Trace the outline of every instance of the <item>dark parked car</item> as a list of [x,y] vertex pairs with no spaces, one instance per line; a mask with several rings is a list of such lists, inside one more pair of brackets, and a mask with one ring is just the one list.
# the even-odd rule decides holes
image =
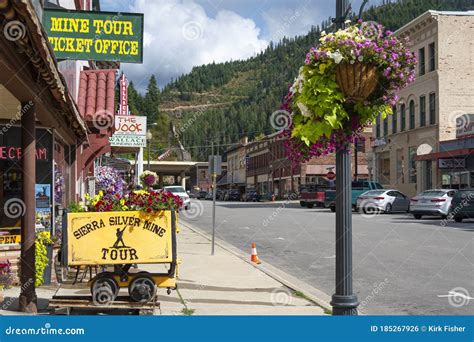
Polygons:
[[256,202],[260,201],[260,196],[256,190],[247,190],[245,194],[243,196],[242,200],[246,202]]
[[240,201],[241,199],[241,195],[239,191],[237,190],[229,190],[228,195],[226,200],[229,201]]
[[218,194],[220,196],[217,196],[217,194],[216,195],[216,199],[223,201],[226,201],[228,197],[228,190],[221,190],[219,194]]
[[203,191],[199,191],[197,194],[197,197],[195,198],[200,199],[205,199],[208,193],[207,191],[201,190]]
[[474,218],[474,189],[462,189],[457,191],[453,198],[451,202],[451,206],[449,212],[449,216],[453,218],[457,222],[462,222],[463,219],[468,218]]
[[213,198],[213,191],[211,190],[206,194],[205,199],[206,200],[212,200]]

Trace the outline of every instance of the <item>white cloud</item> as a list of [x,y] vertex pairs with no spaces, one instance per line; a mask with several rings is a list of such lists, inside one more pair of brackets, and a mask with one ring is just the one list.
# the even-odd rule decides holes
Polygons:
[[262,12],[262,16],[265,26],[265,38],[268,40],[277,41],[284,37],[292,37],[306,34],[312,27],[321,23],[322,19],[326,18],[327,9],[328,5],[335,6],[332,2],[317,0],[295,0],[290,5],[287,3],[280,3],[266,9]]
[[260,38],[260,30],[253,20],[244,18],[233,12],[225,10],[218,11],[215,17],[209,17],[202,6],[191,0],[161,0],[153,1],[137,0],[130,10],[134,12],[144,13],[145,24],[144,47],[144,64],[126,64],[122,65],[129,79],[133,80],[137,88],[141,90],[145,89],[150,75],[155,74],[160,85],[167,83],[170,79],[191,71],[193,66],[216,62],[221,62],[249,58],[264,49],[268,42]]

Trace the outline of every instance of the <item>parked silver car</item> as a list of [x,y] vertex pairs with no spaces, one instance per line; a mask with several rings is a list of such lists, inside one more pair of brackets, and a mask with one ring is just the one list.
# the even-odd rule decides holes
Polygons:
[[397,212],[409,212],[410,199],[404,194],[394,189],[381,189],[379,190],[371,190],[364,193],[360,195],[357,199],[357,209],[362,212],[368,214],[378,211],[386,213]]
[[412,198],[410,202],[410,212],[414,214],[415,219],[421,219],[423,215],[428,216],[441,216],[443,219],[447,217],[451,202],[456,190],[452,189],[431,189],[423,192]]

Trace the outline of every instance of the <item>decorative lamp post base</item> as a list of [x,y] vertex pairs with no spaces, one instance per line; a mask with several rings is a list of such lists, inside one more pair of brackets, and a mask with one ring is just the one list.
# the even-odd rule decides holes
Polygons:
[[333,308],[333,315],[349,316],[350,315],[358,315],[357,307],[359,304],[358,299],[356,294],[348,295],[332,295],[331,303],[330,303]]

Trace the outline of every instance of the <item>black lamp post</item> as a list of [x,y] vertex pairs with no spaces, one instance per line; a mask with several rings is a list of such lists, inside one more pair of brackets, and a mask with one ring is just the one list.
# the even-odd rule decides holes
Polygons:
[[147,146],[147,165],[149,171],[150,169],[150,149],[152,138],[152,133],[149,129],[146,134]]
[[[352,172],[351,171],[351,157],[349,153],[349,144],[336,152],[336,281],[335,292],[332,296],[331,304],[333,308],[333,315],[357,315],[357,311],[358,301],[357,296],[353,293],[352,278],[352,214],[351,185]],[[336,15],[335,22],[337,30],[343,28],[348,5],[348,0],[337,0],[336,5]]]

